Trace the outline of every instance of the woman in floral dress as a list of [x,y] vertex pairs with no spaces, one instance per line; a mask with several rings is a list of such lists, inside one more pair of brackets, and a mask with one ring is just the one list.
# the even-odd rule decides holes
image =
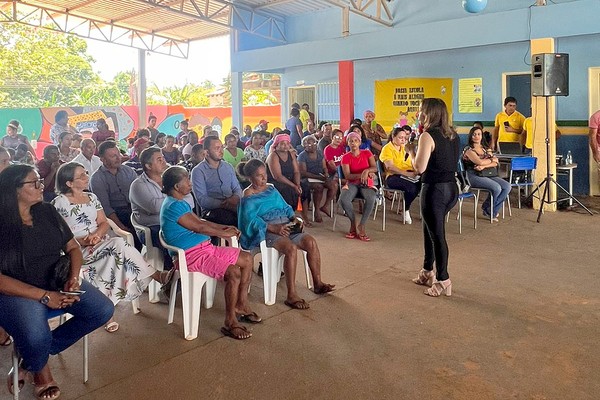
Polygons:
[[[169,272],[160,272],[151,267],[137,250],[120,237],[111,237],[107,234],[110,228],[100,202],[93,193],[83,192],[88,188],[89,177],[82,164],[71,162],[61,166],[57,172],[56,185],[59,196],[54,199],[52,203],[65,220],[73,232],[74,236],[81,246],[84,260],[81,270],[84,279],[90,282],[108,297],[116,304],[121,300],[132,301],[141,295],[152,279],[164,284],[168,283],[171,277]],[[119,328],[118,323],[111,320],[104,328],[109,332],[114,332]]]

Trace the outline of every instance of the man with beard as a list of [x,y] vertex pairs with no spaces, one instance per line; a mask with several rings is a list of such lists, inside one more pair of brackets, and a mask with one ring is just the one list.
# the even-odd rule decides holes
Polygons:
[[191,179],[195,198],[201,208],[203,217],[209,221],[224,225],[237,226],[237,207],[242,195],[242,190],[234,170],[232,166],[223,160],[223,145],[218,137],[208,136],[203,143],[206,154],[205,160],[199,163],[191,172]]

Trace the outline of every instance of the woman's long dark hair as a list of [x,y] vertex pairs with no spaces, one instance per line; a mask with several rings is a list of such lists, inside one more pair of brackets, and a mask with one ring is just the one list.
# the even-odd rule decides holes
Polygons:
[[79,167],[86,169],[83,165],[77,162],[70,162],[60,166],[56,174],[56,181],[55,186],[57,194],[66,194],[71,192],[73,190],[66,183],[74,180],[74,176],[75,170]]
[[475,132],[475,131],[480,130],[481,132],[481,140],[480,144],[486,151],[488,148],[487,144],[483,136],[483,129],[482,129],[478,127],[472,127],[469,132],[468,137],[468,143],[469,147],[473,148],[473,136]]
[[421,108],[421,112],[425,115],[424,128],[426,132],[433,129],[439,130],[447,139],[452,139],[456,138],[457,134],[453,127],[450,125],[449,116],[445,102],[441,99],[437,98],[426,98],[422,100]]
[[18,164],[9,166],[0,173],[0,239],[0,272],[12,275],[11,272],[19,270],[22,263],[22,236],[21,231],[23,222],[19,213],[17,190],[23,186],[23,182],[30,173],[35,170],[33,166],[22,164]]

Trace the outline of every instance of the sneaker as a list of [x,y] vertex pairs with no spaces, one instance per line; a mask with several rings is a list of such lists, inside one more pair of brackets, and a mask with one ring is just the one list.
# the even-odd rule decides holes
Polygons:
[[409,210],[405,210],[407,211],[404,211],[404,220],[406,224],[412,224],[412,218],[411,218]]

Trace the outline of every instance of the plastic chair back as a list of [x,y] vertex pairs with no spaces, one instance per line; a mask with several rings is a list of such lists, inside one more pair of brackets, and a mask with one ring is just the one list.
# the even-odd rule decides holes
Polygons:
[[527,171],[536,169],[537,165],[537,157],[515,157],[511,159],[511,171]]

